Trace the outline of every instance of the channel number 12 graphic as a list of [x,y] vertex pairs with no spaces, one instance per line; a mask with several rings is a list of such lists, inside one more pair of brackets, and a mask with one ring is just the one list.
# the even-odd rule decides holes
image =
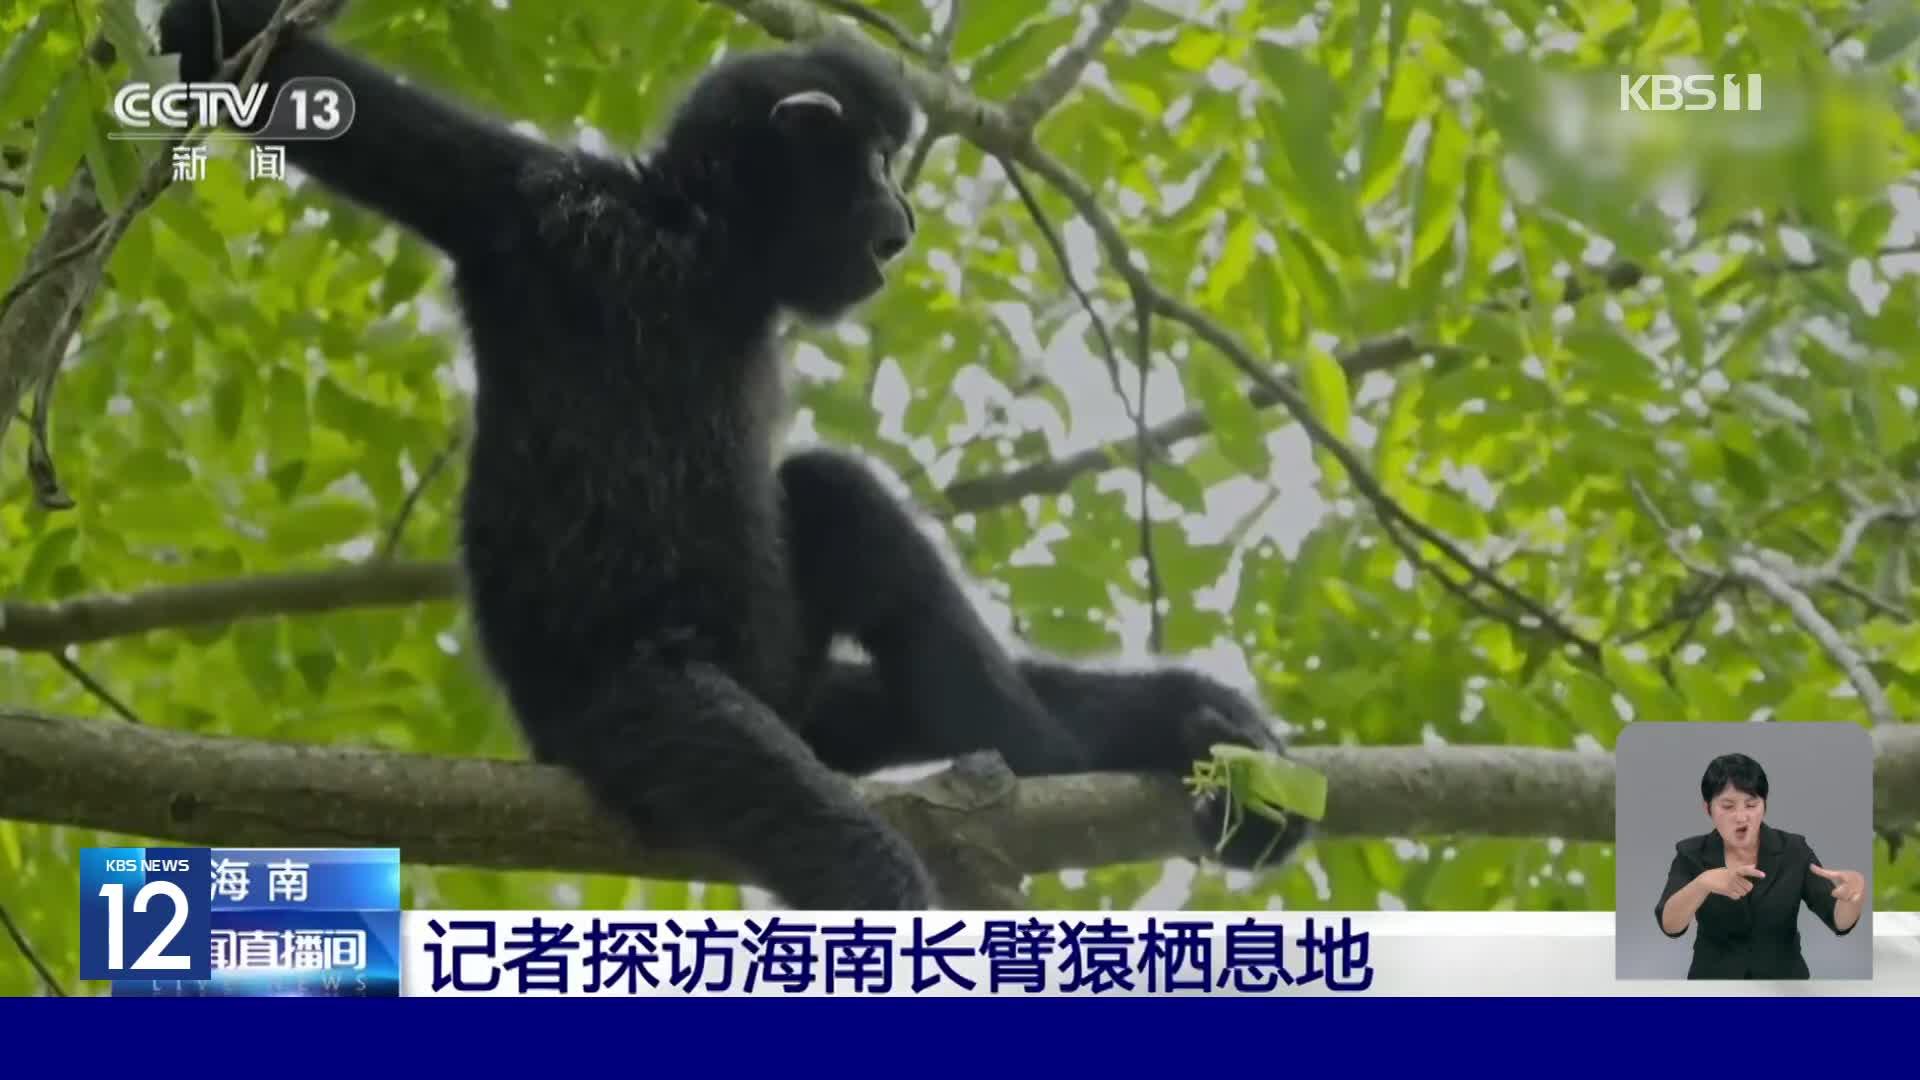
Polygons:
[[211,862],[208,848],[96,848],[82,849],[80,911],[82,980],[164,979],[205,980],[211,978]]

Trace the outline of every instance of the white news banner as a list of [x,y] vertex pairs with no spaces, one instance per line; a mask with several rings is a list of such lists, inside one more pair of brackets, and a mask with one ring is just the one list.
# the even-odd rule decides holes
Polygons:
[[[424,911],[403,913],[402,993],[409,996],[999,996],[1659,996],[1664,995],[1819,996],[1920,994],[1920,913],[1871,913],[1871,977],[1742,982],[1617,978],[1614,912],[908,912]],[[1668,943],[1684,973],[1692,932]],[[1804,942],[1811,966],[1820,954]]]

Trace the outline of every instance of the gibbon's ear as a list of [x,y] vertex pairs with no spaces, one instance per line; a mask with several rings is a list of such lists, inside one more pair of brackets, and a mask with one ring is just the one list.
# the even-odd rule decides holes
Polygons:
[[837,118],[843,115],[843,109],[839,101],[826,91],[815,89],[809,89],[791,94],[777,101],[770,112],[770,119],[776,126],[789,127],[831,116]]

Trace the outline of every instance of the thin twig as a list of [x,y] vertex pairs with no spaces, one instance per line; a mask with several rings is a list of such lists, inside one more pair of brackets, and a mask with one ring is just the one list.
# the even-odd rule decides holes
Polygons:
[[1019,155],[1021,161],[1062,193],[1094,231],[1118,271],[1139,296],[1148,297],[1156,311],[1188,327],[1288,410],[1314,443],[1327,451],[1348,472],[1352,483],[1383,517],[1396,519],[1418,538],[1435,547],[1479,584],[1491,589],[1521,613],[1505,620],[1525,631],[1529,619],[1576,647],[1591,661],[1600,661],[1600,645],[1577,631],[1539,603],[1484,568],[1450,540],[1406,510],[1383,489],[1357,454],[1320,422],[1297,389],[1267,371],[1233,333],[1186,302],[1159,289],[1133,260],[1133,248],[1089,187],[1055,159],[1036,146]]
[[141,719],[108,688],[63,652],[55,651],[49,654],[60,667],[90,693],[101,701],[124,720],[136,724],[142,724]]
[[917,56],[928,57],[928,49],[917,40],[914,35],[892,17],[853,0],[816,0],[822,7],[843,14],[879,30],[903,48]]
[[1695,559],[1686,552],[1684,546],[1686,539],[1684,532],[1673,527],[1654,502],[1637,477],[1628,476],[1629,490],[1643,510],[1662,532],[1670,551],[1687,569],[1704,578],[1714,579],[1722,576],[1721,572]]
[[1910,623],[1914,621],[1914,615],[1904,608],[1883,598],[1843,577],[1837,577],[1825,585],[1860,603],[1876,613],[1902,623]]
[[9,936],[30,965],[38,974],[51,995],[59,997],[67,996],[66,992],[34,950],[24,933],[11,916],[4,904],[0,904],[0,925],[4,925]]
[[948,134],[935,126],[929,125],[914,146],[907,167],[903,170],[901,185],[903,190],[910,191],[914,188],[936,142]]
[[1139,335],[1135,358],[1138,374],[1138,392],[1130,402],[1121,381],[1118,350],[1110,330],[1091,297],[1077,279],[1063,239],[1014,162],[1004,157],[995,157],[1049,247],[1067,285],[1087,315],[1099,339],[1102,357],[1115,393],[1135,427],[1140,506],[1139,517],[1140,550],[1147,576],[1150,649],[1156,654],[1162,651],[1164,617],[1160,610],[1162,590],[1152,535],[1150,503],[1150,457],[1153,443],[1145,415],[1150,364],[1150,329],[1151,305],[1136,293],[1135,306]]
[[1134,300],[1137,327],[1136,358],[1138,377],[1137,407],[1132,410],[1136,434],[1137,469],[1140,482],[1140,546],[1148,584],[1149,649],[1155,656],[1164,652],[1164,617],[1161,611],[1162,585],[1152,533],[1152,520],[1149,501],[1150,483],[1151,439],[1145,416],[1151,355],[1151,329],[1152,307],[1151,301],[1136,290]]
[[952,48],[957,36],[963,14],[964,0],[948,0],[947,17],[937,33],[933,51],[940,63],[944,64],[951,59]]
[[391,559],[397,549],[406,527],[422,495],[443,470],[458,450],[464,439],[464,432],[457,427],[446,444],[429,463],[405,497],[386,535],[380,554],[381,559]]
[[1016,124],[1030,131],[1039,120],[1067,97],[1106,42],[1115,34],[1130,8],[1130,0],[1104,0],[1095,14],[1094,25],[1084,38],[1067,49],[1051,67],[1027,84],[1006,106],[1007,112]]
[[1005,157],[995,157],[1047,244],[1067,285],[1086,313],[1099,339],[1102,357],[1114,390],[1124,404],[1126,398],[1122,387],[1117,346],[1105,321],[1098,312],[1092,299],[1073,272],[1070,256],[1057,229],[1021,174],[1018,165]]
[[[904,190],[911,192],[916,185],[935,144],[951,132],[938,123],[930,121],[914,146],[900,183]],[[936,71],[947,72],[953,44],[962,18],[962,0],[949,0],[947,18],[939,30],[927,57],[928,62]]]

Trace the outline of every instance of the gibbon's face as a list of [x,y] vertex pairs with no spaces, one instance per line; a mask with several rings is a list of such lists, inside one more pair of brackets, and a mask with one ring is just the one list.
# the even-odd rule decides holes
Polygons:
[[906,249],[915,233],[916,219],[894,176],[900,146],[893,133],[878,129],[854,101],[844,102],[822,91],[808,90],[784,99],[772,117],[783,137],[778,198],[786,201],[783,235],[772,254],[780,299],[808,318],[832,319],[878,292],[885,283],[885,267]]
[[1708,803],[1707,811],[1715,829],[1721,837],[1725,847],[1744,850],[1751,848],[1757,841],[1765,810],[1765,801],[1755,795],[1737,790],[1729,784]]

